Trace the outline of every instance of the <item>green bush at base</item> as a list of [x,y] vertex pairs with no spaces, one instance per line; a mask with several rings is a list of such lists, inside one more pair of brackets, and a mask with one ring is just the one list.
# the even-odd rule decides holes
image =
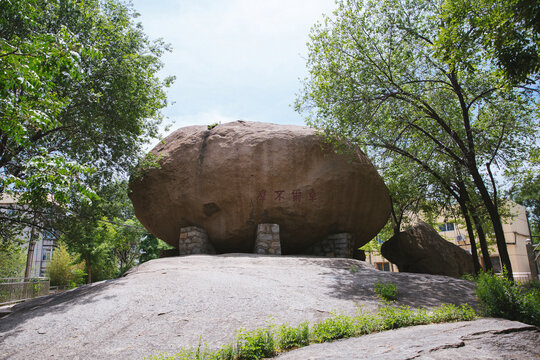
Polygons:
[[499,317],[518,321],[536,326],[540,326],[540,287],[537,281],[533,281],[529,283],[523,284],[512,282],[506,278],[506,271],[501,276],[485,273],[481,273],[476,280],[477,282],[477,288],[476,293],[481,302],[481,304],[484,315],[494,317]]

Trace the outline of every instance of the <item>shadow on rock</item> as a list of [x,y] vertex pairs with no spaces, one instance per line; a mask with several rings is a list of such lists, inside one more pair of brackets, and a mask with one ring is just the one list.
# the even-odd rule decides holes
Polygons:
[[342,299],[360,302],[373,301],[380,301],[373,290],[377,281],[396,283],[398,290],[398,297],[395,305],[404,305],[414,307],[434,307],[443,304],[461,305],[466,303],[477,310],[478,303],[475,293],[475,284],[471,281],[444,276],[401,272],[385,272],[372,268],[368,263],[351,259],[335,259],[330,262],[322,258],[304,258],[303,262],[329,269],[324,275],[333,277],[335,282],[330,291],[327,295]]
[[104,289],[114,286],[118,286],[121,279],[113,279],[83,286],[64,292],[32,299],[16,305],[12,309],[12,313],[0,319],[0,339],[3,340],[16,333],[9,333],[9,331],[23,324],[29,320],[53,313],[63,313],[71,306],[77,304],[88,304],[97,301],[98,299],[107,299],[113,297],[112,295],[102,296]]

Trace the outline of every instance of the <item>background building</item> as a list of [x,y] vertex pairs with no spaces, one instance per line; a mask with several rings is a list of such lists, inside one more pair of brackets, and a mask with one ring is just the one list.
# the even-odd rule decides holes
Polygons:
[[[513,216],[505,220],[503,224],[503,228],[509,255],[515,280],[526,280],[538,277],[538,258],[534,251],[529,229],[525,207],[510,201],[510,210]],[[468,234],[463,221],[459,219],[450,220],[442,216],[437,219],[437,228],[439,235],[464,249],[470,253],[470,243]],[[366,260],[382,271],[399,271],[396,265],[394,265],[377,253],[366,253]],[[495,272],[500,273],[502,269],[500,257],[495,244],[489,246],[490,254],[490,258]],[[479,253],[479,259],[482,266],[484,266],[482,258]]]
[[[32,226],[30,225],[23,228],[17,236],[22,242],[22,246],[26,249],[27,255],[30,250],[30,257],[29,261],[30,265],[28,277],[42,277],[46,276],[46,272],[51,260],[55,245],[56,237],[54,231],[46,231],[37,226]],[[17,204],[14,198],[8,195],[4,194],[0,201],[0,211],[1,211],[13,214],[13,212],[21,210],[21,206]]]

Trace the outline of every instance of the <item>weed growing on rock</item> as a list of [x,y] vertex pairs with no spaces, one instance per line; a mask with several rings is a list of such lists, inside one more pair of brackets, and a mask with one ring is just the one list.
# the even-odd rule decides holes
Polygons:
[[303,322],[297,327],[293,327],[286,324],[279,327],[277,333],[277,344],[278,348],[282,350],[286,350],[305,346],[309,345],[310,341],[310,337],[309,326],[307,322]]
[[385,283],[380,280],[380,279],[375,283],[374,290],[374,291],[380,299],[388,301],[392,301],[396,299],[398,294],[397,284],[391,282]]
[[344,315],[336,315],[314,325],[312,329],[312,333],[311,337],[313,341],[319,343],[331,341],[337,339],[346,338],[354,336],[356,332],[355,322],[355,318]]
[[201,351],[201,344],[195,349],[184,349],[172,356],[159,354],[146,358],[150,360],[253,360],[265,358],[290,349],[309,345],[311,343],[318,343],[325,342],[408,326],[434,323],[472,320],[476,318],[474,310],[467,305],[445,305],[432,309],[412,309],[408,307],[397,307],[386,304],[375,313],[361,313],[356,316],[349,316],[341,314],[335,314],[331,317],[315,324],[311,328],[305,322],[295,327],[283,325],[276,329],[272,326],[251,331],[240,330],[235,343],[226,345],[215,351],[210,351],[205,348]]
[[242,360],[255,360],[267,357],[270,357],[274,355],[276,348],[274,339],[274,335],[269,328],[265,328],[261,329],[257,329],[253,331],[248,331],[242,330],[239,334],[237,338],[236,356],[235,359]]

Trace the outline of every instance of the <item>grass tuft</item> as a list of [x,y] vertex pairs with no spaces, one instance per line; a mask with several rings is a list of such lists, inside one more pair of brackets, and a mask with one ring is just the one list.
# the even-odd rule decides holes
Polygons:
[[374,289],[374,291],[381,300],[390,301],[392,301],[396,300],[398,293],[397,285],[395,283],[389,282],[385,283],[383,282],[379,279],[375,284]]

